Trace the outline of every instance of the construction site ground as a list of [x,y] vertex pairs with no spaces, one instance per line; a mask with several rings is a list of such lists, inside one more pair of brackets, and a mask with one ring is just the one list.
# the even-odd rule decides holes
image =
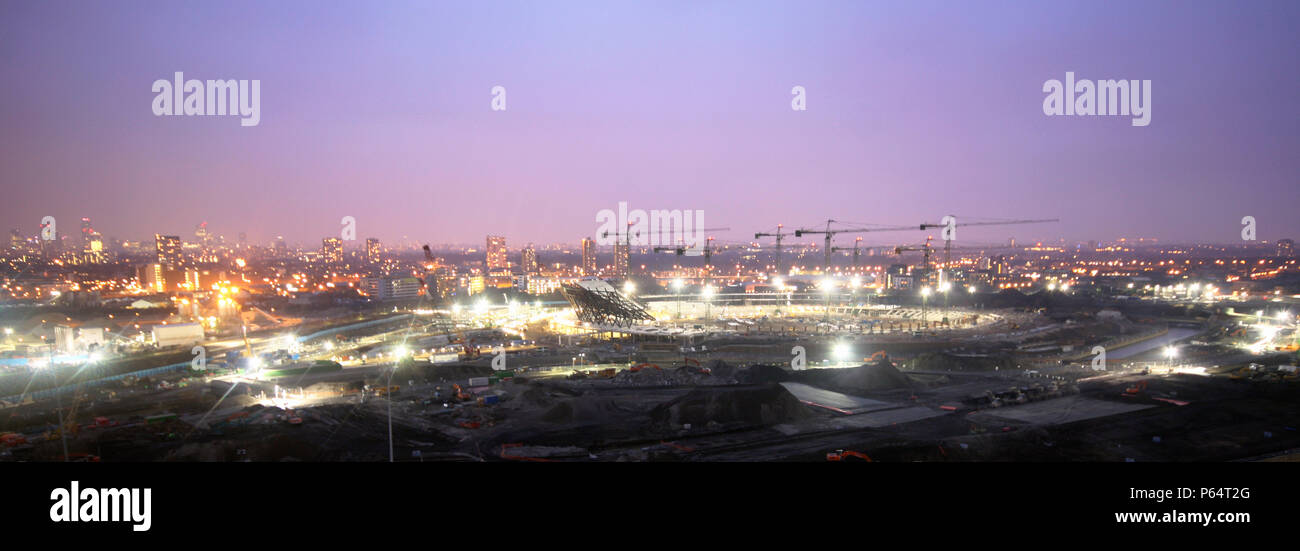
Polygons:
[[[518,375],[512,379],[471,388],[470,377],[489,377],[493,371],[484,365],[409,366],[392,373],[391,387],[382,366],[275,381],[242,380],[230,377],[188,381],[182,388],[118,388],[113,399],[92,398],[80,406],[78,428],[58,435],[56,409],[44,403],[7,409],[2,430],[24,434],[28,443],[4,449],[0,459],[62,461],[65,435],[69,457],[116,461],[388,461],[390,406],[393,459],[401,461],[819,461],[839,449],[860,451],[877,461],[1191,461],[1249,459],[1300,447],[1300,383],[1231,380],[1218,376],[1066,371],[1050,375],[1023,370],[964,372],[900,371],[886,361],[851,367],[796,370],[774,365],[738,366],[717,361],[703,366],[622,368],[611,376],[596,369],[566,369]],[[457,401],[453,385],[460,385],[469,398]]]

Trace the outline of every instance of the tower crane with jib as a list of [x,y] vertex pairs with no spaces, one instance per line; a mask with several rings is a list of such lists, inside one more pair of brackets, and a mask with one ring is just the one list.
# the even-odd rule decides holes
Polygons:
[[934,228],[943,228],[941,235],[944,240],[944,269],[940,271],[941,284],[946,278],[944,272],[950,269],[952,240],[955,240],[955,227],[1009,225],[1028,224],[1058,222],[1059,219],[1036,219],[1002,220],[958,223],[956,215],[946,215],[937,223],[921,223],[919,229],[923,231]]
[[919,251],[923,252],[923,258],[922,271],[923,277],[928,278],[931,270],[931,256],[932,248],[931,244],[932,236],[927,236],[924,244],[920,246],[897,246],[892,249],[895,255],[900,255],[906,252]]
[[[696,249],[696,245],[658,246],[653,249],[656,253],[667,252],[671,252],[678,256],[692,256],[703,255],[705,263],[705,272],[704,283],[706,287],[709,283],[712,270],[711,258],[715,250],[713,243],[715,238],[709,235],[706,239],[702,249]],[[699,231],[703,232],[724,231],[730,230],[730,228],[707,228]]]
[[775,237],[775,274],[782,274],[780,261],[783,238],[792,234],[783,231],[783,224],[778,224],[775,232],[759,232],[754,234],[755,239],[760,239],[764,237]]
[[879,232],[902,231],[916,231],[916,226],[887,226],[868,228],[832,228],[831,226],[837,222],[833,220],[827,220],[826,230],[809,229],[803,228],[795,230],[794,237],[801,237],[805,234],[821,234],[825,236],[825,245],[824,243],[825,258],[823,268],[823,273],[828,275],[830,262],[832,251],[832,242],[834,235],[841,233],[856,233]]
[[426,263],[424,266],[424,277],[422,282],[425,286],[425,296],[430,299],[434,299],[434,287],[436,283],[435,275],[436,259],[432,253],[429,245],[425,244],[422,248]]
[[[860,237],[855,239],[854,247],[832,247],[831,252],[841,252],[852,251],[853,269],[856,273],[859,267],[859,260],[863,249],[861,248],[862,238]],[[885,250],[892,249],[889,247],[869,247],[864,250],[870,251],[875,250]]]

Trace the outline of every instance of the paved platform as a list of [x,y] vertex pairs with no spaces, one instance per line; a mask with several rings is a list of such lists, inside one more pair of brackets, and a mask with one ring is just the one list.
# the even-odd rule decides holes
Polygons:
[[997,418],[1036,424],[1054,425],[1132,412],[1150,408],[1156,406],[1119,402],[1074,396],[1068,396],[1044,401],[981,411],[970,416],[992,421]]
[[797,398],[802,401],[811,405],[840,410],[846,413],[853,414],[883,409],[898,408],[898,404],[869,399],[827,390],[800,383],[786,382],[781,384]]

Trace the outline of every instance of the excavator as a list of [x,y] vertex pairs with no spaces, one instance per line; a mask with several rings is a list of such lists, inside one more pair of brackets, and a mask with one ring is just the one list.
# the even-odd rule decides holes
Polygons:
[[865,453],[856,451],[839,449],[833,452],[828,452],[826,458],[827,461],[844,461],[851,458],[855,458],[863,460],[867,462],[872,462],[872,459]]
[[463,332],[458,332],[456,343],[462,345],[462,351],[459,355],[459,359],[463,361],[469,361],[478,359],[481,355],[481,354],[477,347],[473,345],[473,339],[466,339]]
[[1126,396],[1136,396],[1143,392],[1145,392],[1147,387],[1147,380],[1142,380],[1137,382],[1134,386],[1129,387],[1125,389],[1124,394]]

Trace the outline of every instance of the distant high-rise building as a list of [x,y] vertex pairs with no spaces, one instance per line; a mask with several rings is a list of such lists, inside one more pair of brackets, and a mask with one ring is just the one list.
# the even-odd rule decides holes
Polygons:
[[486,267],[489,272],[495,270],[506,269],[508,265],[506,253],[506,242],[505,237],[499,236],[487,236],[486,245]]
[[381,261],[381,245],[379,240],[375,238],[368,238],[366,241],[366,259],[368,264],[379,264]]
[[322,239],[322,248],[321,255],[325,262],[333,264],[341,263],[343,259],[343,255],[342,242],[340,238],[331,237]]
[[206,220],[197,225],[194,232],[196,242],[202,246],[208,244],[209,240],[209,236],[206,227]]
[[1277,244],[1278,250],[1278,256],[1283,257],[1292,257],[1295,253],[1295,245],[1294,240],[1288,238],[1279,240]]
[[597,263],[595,243],[591,238],[584,238],[582,241],[582,261],[581,268],[584,275],[595,275],[597,271]]
[[363,278],[360,282],[362,290],[371,298],[377,300],[384,300],[407,299],[419,297],[424,288],[419,279],[412,277],[392,278],[388,276],[383,278]]
[[183,290],[183,284],[188,282],[186,270],[173,265],[167,265],[159,263],[136,266],[136,275],[141,287],[150,291],[159,293]]
[[92,226],[91,221],[89,217],[83,217],[81,220],[81,241],[82,249],[86,250],[88,247],[91,235],[95,233]]
[[281,256],[286,255],[288,251],[287,244],[282,236],[277,236],[277,237],[273,245],[273,253],[277,256]]
[[88,237],[83,250],[83,256],[88,263],[97,263],[105,261],[105,253],[102,235],[98,232],[92,231],[91,235]]
[[629,276],[629,245],[625,243],[616,243],[614,247],[614,266],[615,272],[618,276],[625,277]]
[[523,250],[521,257],[521,262],[522,268],[525,273],[539,273],[539,268],[535,248],[530,242]]
[[182,242],[179,236],[172,236],[156,234],[155,239],[157,262],[163,266],[169,268],[180,266],[183,264]]

